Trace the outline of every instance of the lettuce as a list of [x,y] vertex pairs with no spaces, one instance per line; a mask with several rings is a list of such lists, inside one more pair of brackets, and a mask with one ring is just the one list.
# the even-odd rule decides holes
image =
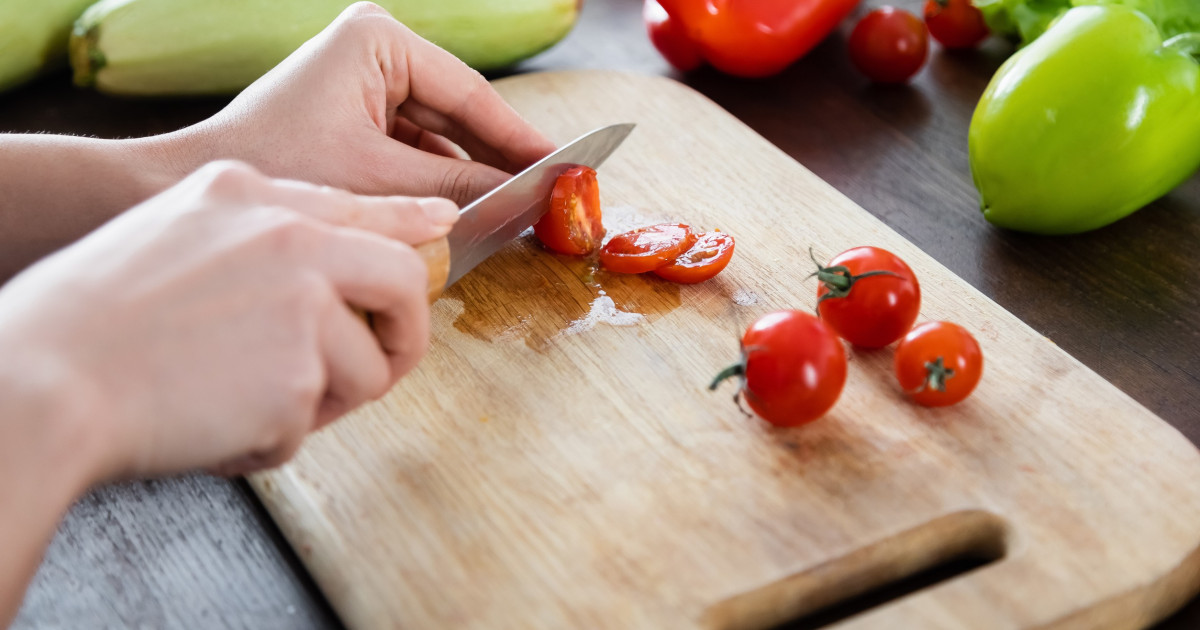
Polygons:
[[1069,8],[1086,5],[1121,4],[1142,12],[1157,25],[1164,39],[1186,32],[1200,32],[1200,0],[974,0],[974,4],[980,9],[992,31],[1024,45],[1032,41],[1042,34],[1050,24]]

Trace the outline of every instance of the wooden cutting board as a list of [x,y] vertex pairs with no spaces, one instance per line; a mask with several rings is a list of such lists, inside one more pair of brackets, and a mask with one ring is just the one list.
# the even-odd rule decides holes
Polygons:
[[[343,620],[350,628],[763,629],[949,558],[975,554],[1000,560],[844,621],[845,628],[1135,628],[1160,619],[1200,589],[1200,454],[1180,434],[926,255],[707,99],[671,80],[613,73],[569,72],[506,78],[495,85],[518,110],[560,143],[603,124],[631,121],[639,126],[599,172],[609,233],[666,219],[727,231],[738,238],[735,259],[722,275],[702,285],[679,286],[648,277],[611,276],[584,260],[552,255],[524,236],[463,279],[433,307],[433,343],[427,359],[384,398],[312,437],[292,463],[250,481]],[[742,415],[731,400],[733,384],[714,394],[705,388],[713,374],[737,356],[739,334],[757,317],[774,309],[815,307],[809,245],[821,260],[861,243],[883,246],[901,255],[915,269],[923,289],[922,319],[952,319],[975,332],[987,357],[983,380],[971,399],[951,409],[931,410],[908,404],[890,375],[892,351],[850,351],[848,383],[834,411],[812,425],[783,431]]]

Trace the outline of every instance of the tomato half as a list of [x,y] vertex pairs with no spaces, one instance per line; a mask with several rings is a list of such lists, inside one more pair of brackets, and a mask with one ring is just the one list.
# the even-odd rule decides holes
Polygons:
[[651,42],[663,57],[673,66],[684,73],[693,70],[703,65],[703,60],[698,49],[688,38],[681,25],[670,17],[657,0],[645,0],[643,11],[643,18]]
[[634,274],[648,272],[670,264],[695,243],[696,237],[687,225],[679,224],[659,224],[640,228],[615,236],[601,249],[599,257],[601,264],[607,269],[614,272]]
[[721,232],[710,232],[700,235],[689,249],[677,257],[674,262],[654,270],[655,274],[667,280],[679,283],[690,284],[702,282],[719,274],[730,263],[734,250],[734,240],[731,235]]
[[970,0],[927,0],[924,6],[924,18],[931,36],[947,49],[971,48],[977,45],[990,34],[982,12],[972,4]]
[[894,358],[894,370],[900,385],[915,402],[927,406],[943,406],[955,404],[966,398],[976,387],[981,378],[983,366],[983,354],[975,338],[964,328],[953,322],[924,322],[906,335],[897,348]]
[[603,226],[598,184],[595,170],[585,166],[576,166],[567,170],[557,178],[550,200],[548,212],[534,225],[535,234],[546,247],[561,254],[582,255],[594,251],[600,244],[605,234]]
[[848,40],[849,56],[854,66],[871,80],[881,83],[903,83],[918,72],[925,62],[928,50],[928,32],[923,20],[906,11],[886,6],[870,12],[857,23]]
[[742,362],[723,371],[709,387],[714,390],[726,378],[738,376],[743,379],[739,393],[748,405],[763,419],[778,426],[787,427],[802,425],[820,418],[834,406],[844,386],[847,372],[847,362],[842,342],[826,324],[809,313],[793,310],[770,313],[760,318],[747,329],[742,339]]
[[864,246],[851,249],[836,256],[824,267],[819,265],[816,275],[821,282],[818,288],[818,314],[843,338],[854,345],[868,348],[883,347],[899,339],[909,331],[916,319],[920,308],[920,286],[912,270],[902,259],[888,251],[877,247]]

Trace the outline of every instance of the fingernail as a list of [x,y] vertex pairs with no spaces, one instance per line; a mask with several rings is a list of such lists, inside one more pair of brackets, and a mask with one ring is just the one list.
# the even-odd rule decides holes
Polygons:
[[451,224],[458,220],[459,209],[455,203],[445,198],[440,198],[432,197],[430,198],[422,198],[418,202],[422,210],[430,221],[437,224]]

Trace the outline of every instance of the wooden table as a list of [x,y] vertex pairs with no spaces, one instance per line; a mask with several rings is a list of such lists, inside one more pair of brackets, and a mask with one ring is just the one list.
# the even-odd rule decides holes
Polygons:
[[[995,40],[976,53],[947,54],[934,47],[929,63],[909,87],[874,87],[853,72],[843,51],[851,20],[812,53],[779,77],[762,81],[735,80],[706,70],[680,77],[656,54],[643,33],[639,0],[589,0],[579,25],[563,44],[519,67],[518,72],[595,66],[674,76],[711,98],[976,287],[1177,428],[1195,443],[1200,443],[1200,257],[1200,179],[1196,176],[1159,202],[1110,227],[1077,237],[1043,238],[1003,232],[988,225],[980,214],[966,159],[966,135],[970,114],[988,79],[1011,49]],[[101,488],[80,501],[65,520],[27,597],[14,627],[119,627],[332,628],[339,623],[245,483],[191,476]],[[107,137],[136,136],[168,131],[199,120],[218,110],[228,99],[173,101],[123,101],[73,89],[65,72],[0,97],[0,130],[91,134]],[[1200,628],[1200,599],[1159,626],[1164,629]],[[919,2],[905,0],[896,4],[917,11]]]

